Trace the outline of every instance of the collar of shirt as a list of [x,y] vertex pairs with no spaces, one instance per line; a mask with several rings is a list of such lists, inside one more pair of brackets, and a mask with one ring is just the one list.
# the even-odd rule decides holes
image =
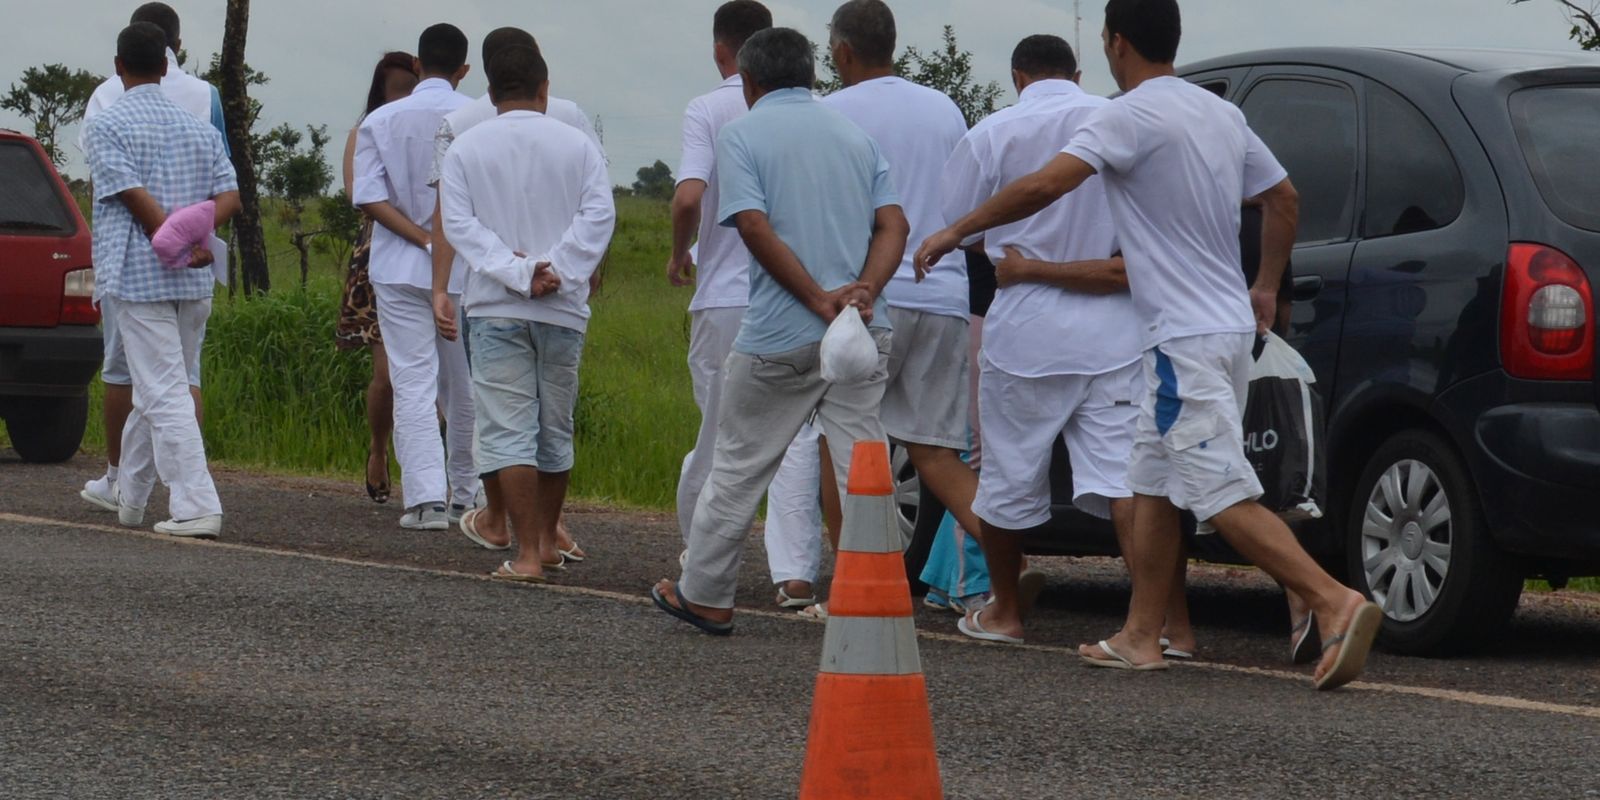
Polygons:
[[519,109],[502,113],[497,116],[507,119],[528,118],[535,118],[547,116],[537,111]]
[[1019,95],[1019,102],[1025,102],[1038,97],[1085,94],[1082,89],[1076,82],[1065,79],[1047,79],[1036,81],[1026,86]]
[[770,105],[774,106],[809,102],[813,102],[815,98],[809,89],[794,87],[771,91],[756,101],[751,110]]
[[725,79],[719,84],[718,88],[731,87],[743,87],[742,77],[739,73],[735,73]]
[[412,94],[434,91],[454,91],[455,87],[452,86],[449,81],[443,78],[434,77],[424,79],[417,84],[412,90]]
[[162,95],[162,88],[159,84],[151,83],[140,85],[126,91],[124,96],[136,96],[153,94],[158,95]]
[[182,69],[176,54],[171,48],[166,49],[166,55],[169,72],[181,71]]

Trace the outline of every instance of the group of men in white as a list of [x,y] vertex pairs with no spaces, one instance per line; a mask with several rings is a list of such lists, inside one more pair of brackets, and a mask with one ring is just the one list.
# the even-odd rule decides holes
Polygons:
[[[1076,54],[1057,36],[1027,36],[1011,55],[1018,102],[969,128],[950,97],[894,75],[895,17],[883,0],[848,0],[831,17],[828,46],[844,88],[819,99],[811,43],[754,0],[731,0],[713,18],[713,56],[724,82],[687,107],[667,275],[674,285],[694,284],[689,366],[703,425],[680,475],[681,575],[650,590],[660,609],[712,635],[731,634],[737,573],[762,494],[768,494],[767,550],[779,604],[825,616],[816,591],[824,524],[837,537],[842,486],[855,440],[887,439],[904,447],[924,484],[982,544],[993,580],[992,600],[967,610],[959,629],[976,639],[1021,644],[1030,593],[1022,581],[1025,537],[1050,519],[1049,461],[1056,437],[1065,436],[1078,508],[1113,520],[1134,582],[1124,629],[1079,651],[1090,665],[1149,671],[1196,647],[1184,605],[1179,509],[1190,511],[1279,581],[1309,610],[1303,629],[1324,631],[1317,687],[1340,686],[1361,673],[1381,612],[1317,567],[1278,518],[1255,502],[1262,489],[1244,455],[1241,424],[1253,336],[1270,326],[1297,219],[1296,195],[1286,173],[1232,105],[1173,74],[1181,27],[1177,0],[1109,0],[1104,51],[1123,96],[1109,101],[1081,90]],[[592,285],[616,219],[603,151],[578,106],[549,96],[549,69],[531,35],[510,27],[491,32],[482,45],[489,95],[475,100],[455,90],[468,69],[466,35],[443,23],[420,36],[415,90],[366,116],[355,139],[353,201],[376,222],[370,268],[394,387],[395,447],[403,472],[404,528],[444,531],[453,521],[481,548],[518,551],[494,576],[536,583],[584,556],[559,523],[573,454],[573,416]],[[829,324],[848,307],[862,315],[879,349],[879,367],[866,382],[830,384],[820,376],[819,344]],[[969,301],[964,249],[980,249],[995,263],[1000,289],[984,323],[977,396],[969,390]],[[1265,207],[1261,269],[1249,288],[1239,268],[1239,208],[1252,197]],[[979,473],[963,463],[975,401],[985,456]]]

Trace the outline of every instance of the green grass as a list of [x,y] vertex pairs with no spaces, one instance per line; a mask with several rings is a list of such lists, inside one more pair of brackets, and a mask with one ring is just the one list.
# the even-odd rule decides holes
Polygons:
[[[314,253],[306,287],[300,288],[298,258],[283,227],[267,213],[267,241],[273,290],[262,298],[217,294],[203,354],[206,441],[210,458],[236,467],[359,479],[364,470],[368,438],[364,414],[364,393],[371,367],[367,353],[337,351],[333,338],[345,268],[326,254]],[[692,445],[698,419],[686,367],[688,291],[669,288],[663,274],[670,234],[669,210],[664,202],[625,197],[618,199],[619,218],[602,293],[593,299],[576,416],[577,457],[572,486],[574,498],[628,508],[670,509],[681,459]],[[104,433],[100,415],[101,387],[97,381],[93,388],[85,451],[104,452]]]

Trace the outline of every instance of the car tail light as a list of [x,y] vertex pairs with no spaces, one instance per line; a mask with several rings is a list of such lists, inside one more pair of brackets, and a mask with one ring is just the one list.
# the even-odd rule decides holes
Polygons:
[[94,304],[95,278],[93,268],[85,268],[66,273],[60,319],[60,324],[97,324],[100,320],[100,315]]
[[1516,242],[1509,249],[1501,312],[1500,345],[1505,371],[1517,378],[1544,380],[1589,380],[1594,378],[1594,303],[1590,284],[1583,270],[1567,254],[1543,245]]

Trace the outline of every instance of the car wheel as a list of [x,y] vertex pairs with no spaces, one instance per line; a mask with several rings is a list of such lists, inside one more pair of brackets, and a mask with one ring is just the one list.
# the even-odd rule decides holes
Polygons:
[[898,527],[903,551],[911,544],[917,525],[922,492],[920,478],[911,463],[909,455],[905,448],[897,446],[891,446],[891,468],[893,475]]
[[1346,540],[1350,576],[1358,587],[1384,609],[1385,619],[1379,641],[1391,650],[1407,654],[1438,655],[1466,649],[1490,639],[1509,619],[1519,600],[1524,573],[1520,565],[1494,546],[1464,465],[1447,442],[1428,432],[1410,431],[1391,438],[1371,457],[1351,496]]
[[38,397],[12,398],[5,404],[7,427],[12,446],[24,461],[36,463],[56,463],[68,460],[79,451],[86,425],[88,410],[88,399],[85,395],[71,398],[48,398]]

